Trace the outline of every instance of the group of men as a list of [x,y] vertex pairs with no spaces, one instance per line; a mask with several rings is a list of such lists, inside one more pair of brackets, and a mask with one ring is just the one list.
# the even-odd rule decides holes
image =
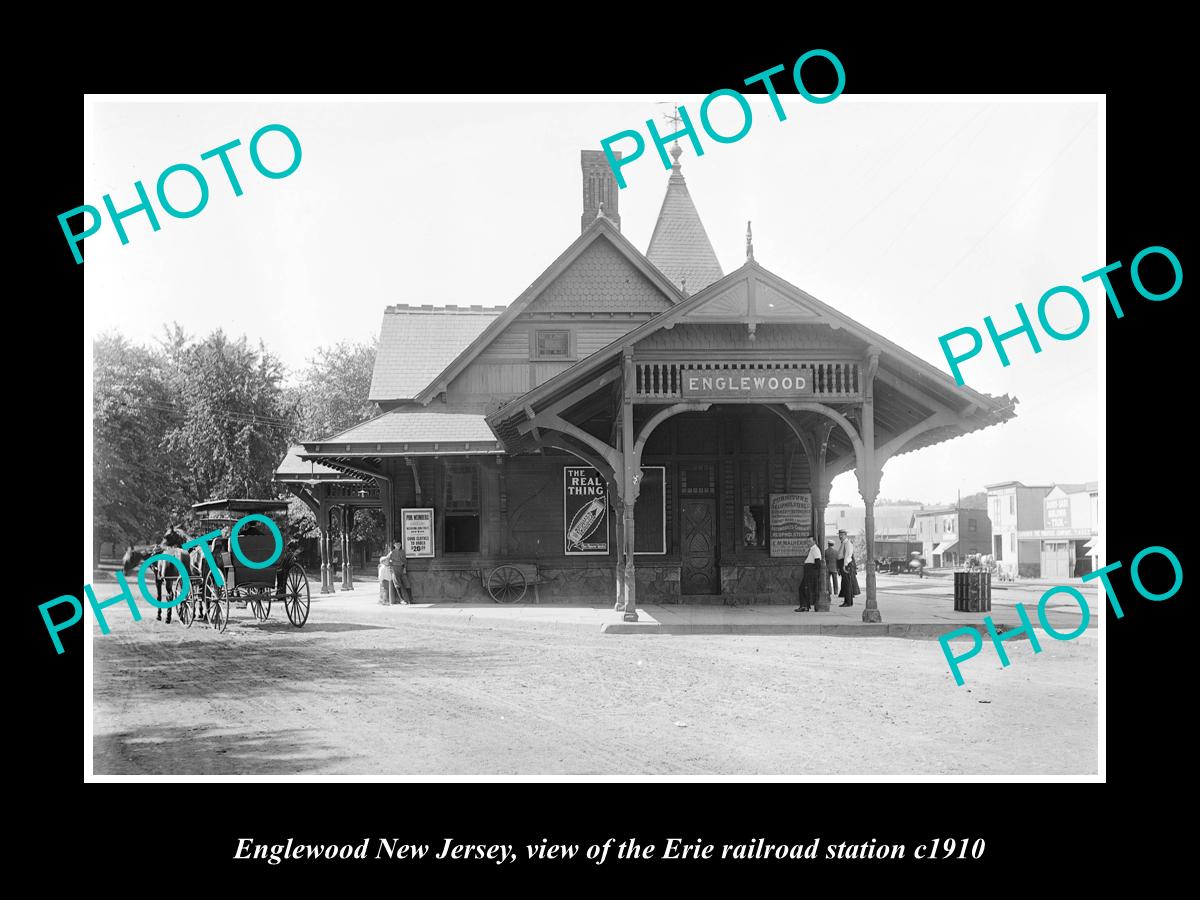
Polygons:
[[827,584],[830,596],[842,596],[841,607],[853,606],[853,597],[861,593],[856,576],[857,568],[855,546],[845,530],[839,530],[837,543],[831,539],[822,553],[815,537],[810,537],[810,547],[805,560],[803,579],[799,589],[799,605],[793,611],[802,612],[815,608],[820,589],[819,572],[822,555],[825,561]]

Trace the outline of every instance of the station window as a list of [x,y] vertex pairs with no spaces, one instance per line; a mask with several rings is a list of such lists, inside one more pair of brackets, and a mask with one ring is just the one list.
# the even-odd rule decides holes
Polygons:
[[968,531],[973,532],[977,532],[977,522],[973,517],[968,520]]
[[743,462],[741,466],[742,538],[742,546],[761,548],[766,546],[767,516],[766,494],[767,480],[767,467],[765,462]]
[[444,553],[471,553],[480,551],[480,526],[479,473],[477,464],[451,464],[446,467],[444,497]]
[[532,349],[534,360],[565,360],[574,358],[572,346],[571,332],[567,330],[545,330],[539,329],[534,332],[534,340]]

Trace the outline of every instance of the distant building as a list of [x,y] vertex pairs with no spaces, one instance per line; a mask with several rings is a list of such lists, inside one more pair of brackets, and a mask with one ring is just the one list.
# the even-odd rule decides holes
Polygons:
[[1043,527],[1044,517],[1043,500],[1052,491],[1053,485],[1027,486],[1016,480],[984,486],[988,493],[988,510],[992,525],[991,552],[1000,567],[1011,574],[1032,577],[1039,577],[1041,566],[1041,541],[1028,535]]
[[975,553],[989,553],[992,545],[992,524],[985,509],[951,507],[941,507],[917,510],[913,515],[913,523],[917,540],[922,544],[922,556],[931,567],[953,566],[962,563],[967,555]]
[[1039,539],[1041,546],[1040,575],[1045,578],[1071,579],[1096,569],[1096,544],[1098,536],[1098,482],[1079,484],[1057,484],[1044,498],[1043,526],[1040,530],[1019,536]]
[[992,550],[1000,567],[1014,575],[1070,580],[1096,568],[1096,543],[1098,535],[1098,482],[1027,486],[1015,481],[988,485],[988,506],[993,525]]
[[[877,503],[874,508],[875,531],[877,540],[886,535],[891,539],[912,539],[912,520],[914,513],[922,509],[922,505],[914,503],[882,504]],[[836,504],[831,503],[827,506],[825,516],[826,533],[831,536],[844,528],[850,536],[865,530],[865,509],[862,505]]]

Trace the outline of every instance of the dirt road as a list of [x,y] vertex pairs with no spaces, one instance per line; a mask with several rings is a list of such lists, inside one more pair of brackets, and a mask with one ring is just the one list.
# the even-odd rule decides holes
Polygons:
[[309,624],[297,631],[284,620],[249,625],[242,610],[226,633],[113,617],[111,635],[94,634],[94,746],[95,774],[602,774],[619,776],[669,774],[1086,774],[1097,772],[1097,646],[1094,634],[1069,642],[1046,642],[1036,657],[1026,641],[1008,643],[1012,665],[1002,670],[990,646],[963,667],[966,685],[956,688],[937,641],[896,638],[606,635],[594,631],[497,622],[430,623],[404,607],[314,602]]

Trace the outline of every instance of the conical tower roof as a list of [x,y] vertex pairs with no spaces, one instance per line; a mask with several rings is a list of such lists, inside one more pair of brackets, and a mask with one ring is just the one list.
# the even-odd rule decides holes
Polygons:
[[666,194],[645,256],[671,281],[689,294],[694,294],[723,277],[723,273],[685,182],[678,159],[682,152],[677,143],[671,150],[674,162]]

